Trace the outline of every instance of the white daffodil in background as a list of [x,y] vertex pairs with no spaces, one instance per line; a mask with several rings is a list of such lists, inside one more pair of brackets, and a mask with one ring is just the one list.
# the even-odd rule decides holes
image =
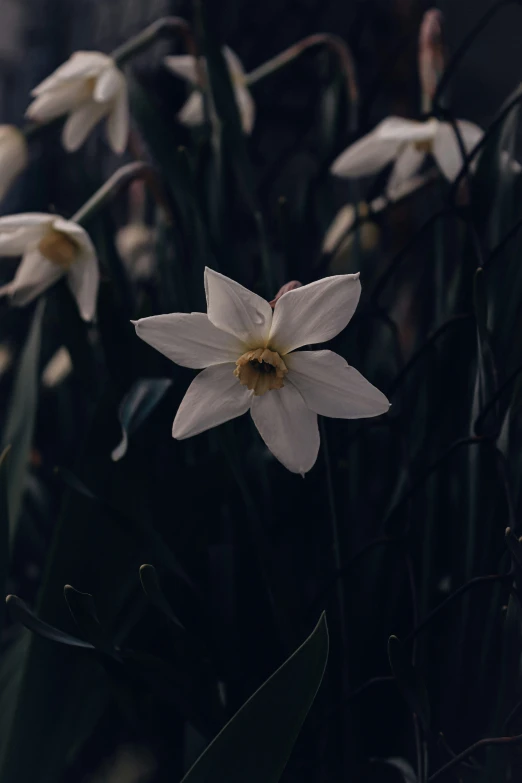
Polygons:
[[[334,175],[349,178],[355,178],[375,174],[391,162],[395,161],[387,187],[387,195],[392,198],[396,190],[418,171],[428,154],[432,155],[442,174],[451,182],[455,179],[464,163],[455,132],[450,124],[441,122],[434,118],[421,122],[395,117],[389,117],[384,120],[371,132],[346,149],[332,164],[331,170]],[[475,124],[460,119],[457,124],[466,153],[470,152],[483,136],[483,131]]]
[[[204,120],[204,105],[202,92],[198,89],[199,83],[197,64],[196,58],[191,55],[181,55],[164,57],[164,63],[171,72],[189,81],[195,88],[190,96],[180,111],[178,117],[181,123],[190,126],[202,124]],[[223,52],[228,68],[243,129],[246,134],[251,134],[255,119],[255,104],[246,85],[246,74],[238,57],[230,48],[224,47]],[[205,58],[201,58],[204,73],[206,73],[206,63]]]
[[0,289],[0,295],[10,295],[13,305],[24,306],[65,275],[70,289],[76,301],[82,318],[88,322],[94,318],[99,280],[99,272],[96,251],[88,235],[82,227],[75,223],[54,215],[39,213],[27,213],[0,218],[0,256],[23,256],[13,281]]
[[302,346],[328,341],[338,334],[349,322],[357,306],[361,289],[358,274],[329,277],[284,293],[276,302],[273,310],[268,302],[232,280],[207,268],[204,274],[208,313],[170,314],[150,317],[134,322],[139,337],[179,365],[203,370],[192,382],[177,412],[173,426],[173,436],[178,439],[188,438],[250,411],[254,422],[266,445],[278,460],[292,472],[303,474],[310,470],[316,461],[320,442],[317,415],[350,419],[376,416],[386,412],[390,406],[387,398],[339,355],[329,350],[299,351]]
[[127,87],[124,75],[119,69],[112,58],[99,52],[77,51],[52,74],[31,91],[31,95],[35,98],[25,113],[28,118],[37,122],[46,122],[65,114],[69,115],[62,132],[62,140],[65,148],[69,151],[75,151],[82,145],[93,128],[103,117],[107,117],[106,133],[109,143],[114,152],[118,154],[123,153],[127,144],[129,128],[129,113]]
[[12,184],[22,171],[26,168],[28,161],[28,150],[26,138],[22,132],[14,126],[10,125],[0,125],[0,199],[3,199]]

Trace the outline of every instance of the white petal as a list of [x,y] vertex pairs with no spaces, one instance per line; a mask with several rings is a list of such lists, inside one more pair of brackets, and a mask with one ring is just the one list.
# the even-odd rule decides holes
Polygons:
[[19,129],[14,126],[8,125],[0,125],[0,201],[4,197],[13,182],[27,166],[29,157],[27,141],[25,136]]
[[197,62],[195,57],[191,55],[182,55],[178,56],[166,56],[163,61],[166,67],[174,74],[188,81],[193,84],[197,84],[198,80]]
[[99,268],[97,259],[95,255],[84,255],[76,260],[71,267],[67,274],[68,284],[71,291],[76,301],[81,316],[84,321],[92,321],[96,312],[96,305],[99,283]]
[[31,91],[31,96],[38,96],[68,81],[80,79],[86,79],[99,73],[108,66],[114,64],[112,58],[99,52],[81,51],[76,52],[63,64]]
[[222,51],[229,69],[232,80],[236,82],[240,82],[244,81],[246,74],[243,66],[237,55],[228,46],[224,46]]
[[202,93],[197,90],[194,90],[177,115],[180,122],[188,127],[200,125],[204,122],[204,105]]
[[318,414],[335,418],[355,419],[377,416],[388,411],[390,404],[385,395],[369,382],[354,368],[348,365],[342,357],[332,351],[301,351],[285,356],[285,362],[289,370],[288,377],[300,392],[307,406]]
[[54,216],[42,213],[24,213],[26,214],[11,215],[0,218],[0,256],[15,256],[22,255],[28,246],[34,245],[43,235],[47,227],[51,225],[54,219]]
[[[442,173],[449,181],[453,181],[461,169],[463,164],[463,160],[457,138],[454,130],[449,123],[440,123],[433,144],[433,155]],[[465,121],[458,121],[457,124],[462,136],[462,140],[466,153],[470,152],[471,150],[482,137],[483,133],[481,129],[477,126]]]
[[123,76],[123,82],[113,104],[113,107],[107,119],[107,136],[112,150],[117,154],[122,154],[125,150],[128,140],[130,115],[129,111],[127,87]]
[[235,337],[217,328],[211,323],[206,314],[200,313],[175,313],[144,318],[134,323],[137,335],[147,343],[176,363],[186,367],[198,369],[226,362],[234,362],[246,351],[246,347]]
[[397,191],[419,170],[426,156],[425,152],[420,151],[413,145],[408,143],[399,154],[392,170],[387,186],[387,194],[391,199]]
[[218,328],[233,335],[248,346],[259,347],[266,345],[272,321],[272,310],[268,302],[229,278],[206,267],[205,272],[205,287],[208,316],[211,322]]
[[25,113],[28,118],[38,122],[48,121],[64,114],[81,105],[81,103],[90,98],[90,93],[87,85],[82,80],[77,80],[59,85],[51,91],[42,93],[30,104]]
[[97,102],[101,103],[110,101],[114,99],[121,88],[122,82],[125,83],[125,79],[122,72],[116,67],[108,67],[101,72],[96,81],[93,94],[93,99]]
[[436,119],[432,119],[422,122],[391,116],[382,121],[375,129],[374,132],[380,139],[387,140],[393,140],[399,142],[420,142],[433,140],[440,124]]
[[234,375],[235,363],[225,363],[206,368],[192,382],[179,408],[174,421],[172,434],[175,439],[183,439],[195,435],[239,416],[246,412],[250,408],[252,393],[246,387],[241,385]]
[[347,204],[340,209],[327,230],[322,243],[322,253],[332,253],[336,248],[338,244],[343,237],[353,226],[356,218],[356,210],[352,204]]
[[394,159],[401,145],[400,141],[381,139],[374,131],[353,144],[337,157],[330,170],[334,175],[347,178],[367,176],[377,173]]
[[57,281],[63,275],[63,271],[58,265],[54,264],[44,257],[35,247],[25,253],[12,282],[6,286],[6,292],[10,294],[13,304],[17,306],[24,306],[38,296]]
[[245,87],[240,86],[235,89],[235,97],[240,115],[243,130],[245,134],[251,134],[255,120],[255,103],[248,89]]
[[62,141],[66,150],[70,152],[76,151],[84,142],[93,128],[107,112],[107,104],[98,104],[93,101],[90,101],[72,112],[65,124],[62,133]]
[[279,299],[275,306],[269,341],[270,347],[282,355],[304,345],[328,341],[346,327],[356,309],[360,297],[361,287],[358,273],[327,277],[297,289],[288,292]]
[[303,475],[312,468],[316,461],[320,443],[317,415],[308,409],[301,395],[291,383],[287,382],[281,390],[272,390],[261,396],[252,398],[251,415],[258,430],[265,443],[275,457],[290,471]]

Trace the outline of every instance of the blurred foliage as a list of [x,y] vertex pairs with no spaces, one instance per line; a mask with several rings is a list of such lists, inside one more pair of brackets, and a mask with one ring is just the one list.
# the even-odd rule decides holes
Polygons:
[[[419,117],[414,57],[422,7],[397,1],[370,19],[366,3],[353,3],[335,31],[352,45],[359,83],[360,106],[350,104],[338,59],[328,46],[316,46],[250,87],[258,113],[253,137],[244,137],[220,45],[229,43],[242,54],[242,38],[224,40],[235,13],[241,17],[250,69],[316,28],[303,29],[297,7],[284,34],[271,24],[274,3],[266,3],[265,39],[254,34],[264,8],[240,12],[240,4],[203,2],[178,8],[193,25],[198,46],[208,57],[210,95],[219,121],[189,131],[175,120],[186,94],[184,85],[162,69],[158,52],[183,51],[175,35],[126,65],[134,121],[128,156],[150,164],[139,183],[152,267],[135,275],[136,260],[118,253],[117,232],[130,221],[134,196],[129,182],[83,221],[97,248],[102,274],[96,323],[84,325],[66,286],[59,284],[35,305],[19,311],[1,301],[0,337],[14,361],[0,376],[4,446],[11,443],[11,454],[0,461],[0,524],[4,545],[0,578],[15,595],[3,632],[0,662],[0,783],[65,783],[72,780],[149,781],[197,780],[234,781],[230,734],[248,782],[261,745],[269,762],[276,739],[282,742],[266,781],[276,781],[320,683],[326,655],[324,622],[309,636],[323,610],[328,618],[330,654],[324,680],[280,780],[290,781],[510,781],[521,777],[520,748],[508,739],[522,733],[520,556],[522,394],[522,175],[511,162],[517,146],[520,89],[499,99],[498,114],[490,117],[476,166],[469,160],[454,184],[432,177],[422,189],[374,214],[362,211],[333,255],[320,250],[327,230],[342,204],[368,202],[381,194],[386,174],[361,183],[333,181],[328,167],[343,149],[390,112]],[[204,310],[203,269],[207,264],[270,299],[291,278],[307,283],[332,272],[361,272],[363,297],[351,324],[331,346],[392,399],[390,415],[372,421],[324,420],[322,455],[305,480],[289,473],[269,454],[246,417],[181,443],[171,439],[172,419],[192,376],[137,340],[130,320],[154,313]],[[8,204],[10,211],[51,210],[70,217],[116,168],[97,133],[79,153],[66,157],[53,126],[33,138],[34,161]],[[466,46],[454,51],[434,106],[435,114],[450,121],[462,114],[451,98],[452,81],[476,40],[461,35]],[[40,383],[42,371],[63,345],[71,357],[72,371],[53,385]],[[228,743],[213,779],[206,768],[216,735]],[[391,18],[399,45],[377,49]],[[266,699],[248,724],[244,714],[253,693]],[[512,3],[492,3],[482,31],[499,12]],[[113,460],[123,430],[130,435],[126,452]],[[337,553],[333,552],[332,519],[339,521]],[[2,274],[8,280],[14,266],[6,259]],[[383,57],[369,58],[370,40]]]

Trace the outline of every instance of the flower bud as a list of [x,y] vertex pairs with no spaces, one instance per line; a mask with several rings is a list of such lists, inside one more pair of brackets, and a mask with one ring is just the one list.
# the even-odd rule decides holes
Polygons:
[[282,286],[272,301],[269,303],[273,309],[277,301],[286,293],[302,286],[302,283],[296,280],[292,280]]
[[443,40],[443,15],[439,10],[431,9],[425,12],[420,28],[419,37],[419,76],[421,84],[422,98],[422,111],[427,112],[431,111],[434,96],[445,65],[445,48]]
[[28,150],[26,138],[22,132],[14,126],[10,125],[0,125],[0,199],[3,199],[12,184],[22,171],[26,168],[28,161]]

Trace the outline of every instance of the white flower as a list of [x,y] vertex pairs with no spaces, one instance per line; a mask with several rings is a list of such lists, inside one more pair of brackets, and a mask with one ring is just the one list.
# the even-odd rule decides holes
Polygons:
[[22,256],[22,261],[12,282],[0,289],[0,294],[9,294],[14,305],[24,306],[65,275],[83,320],[90,321],[94,317],[99,280],[99,272],[95,248],[85,230],[76,223],[54,215],[38,213],[27,213],[0,218],[0,256]]
[[269,449],[290,471],[303,474],[312,468],[316,460],[320,443],[317,414],[338,418],[356,418],[376,416],[388,411],[389,403],[386,397],[340,356],[328,350],[296,351],[300,347],[329,340],[338,334],[349,322],[356,308],[361,291],[358,274],[329,277],[287,292],[277,300],[273,311],[267,301],[230,279],[207,268],[204,274],[208,313],[172,314],[149,317],[135,322],[137,335],[179,365],[203,370],[192,382],[179,408],[173,424],[173,436],[178,439],[190,437],[250,411],[255,425]]
[[28,161],[28,150],[26,138],[22,132],[14,126],[10,125],[0,125],[0,199],[3,199],[11,185],[21,172],[26,168]]
[[124,75],[117,67],[112,58],[99,52],[77,51],[52,74],[31,91],[31,95],[35,98],[25,113],[28,118],[37,122],[46,122],[65,114],[70,114],[63,128],[62,139],[65,148],[69,151],[75,151],[82,145],[93,128],[103,117],[107,117],[106,131],[109,143],[115,153],[122,154],[127,144],[129,125],[129,113],[127,87]]
[[[455,179],[463,164],[462,156],[454,130],[449,123],[441,122],[433,118],[423,122],[409,120],[398,117],[389,117],[384,120],[371,132],[346,149],[332,164],[331,170],[334,175],[350,178],[370,175],[376,173],[393,161],[395,161],[387,187],[388,196],[392,199],[396,190],[418,171],[428,153],[432,155],[443,175],[451,182]],[[483,137],[483,131],[477,126],[467,121],[460,120],[456,122],[467,154]]]
[[[177,75],[189,81],[195,88],[178,115],[180,122],[188,126],[200,125],[204,120],[204,109],[203,96],[198,87],[197,59],[189,54],[179,56],[168,56],[163,59],[167,68]],[[255,119],[255,104],[246,85],[246,75],[242,65],[236,54],[229,47],[223,47],[223,52],[228,68],[243,129],[246,134],[251,134]],[[206,72],[206,63],[205,58],[200,58],[205,72]]]

